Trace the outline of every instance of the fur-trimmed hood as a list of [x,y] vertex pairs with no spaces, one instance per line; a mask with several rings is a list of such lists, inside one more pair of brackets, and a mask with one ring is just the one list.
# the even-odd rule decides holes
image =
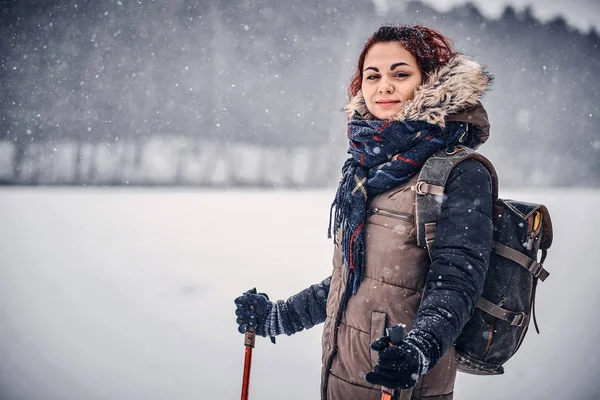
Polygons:
[[[483,95],[489,88],[493,78],[482,65],[470,59],[466,56],[460,54],[453,57],[449,62],[432,73],[429,77],[415,92],[414,98],[407,102],[402,109],[393,119],[398,120],[420,120],[444,127],[447,121],[457,121],[470,123],[476,130],[475,136],[476,148],[489,137],[489,123],[486,112],[480,102]],[[363,119],[375,119],[367,108],[362,92],[360,90],[343,109],[352,114],[356,111]]]

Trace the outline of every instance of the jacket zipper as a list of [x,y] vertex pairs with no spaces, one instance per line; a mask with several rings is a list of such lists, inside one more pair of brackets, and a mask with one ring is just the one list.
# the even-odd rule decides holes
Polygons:
[[369,216],[377,214],[377,215],[381,215],[397,219],[399,219],[411,222],[414,220],[414,216],[410,214],[406,213],[402,213],[378,208],[377,207],[370,210],[369,210],[368,214]]

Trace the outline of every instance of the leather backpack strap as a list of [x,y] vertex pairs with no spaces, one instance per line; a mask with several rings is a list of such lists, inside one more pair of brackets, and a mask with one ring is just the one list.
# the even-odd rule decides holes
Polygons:
[[543,268],[543,264],[533,259],[528,257],[524,254],[507,246],[501,244],[493,241],[492,247],[492,251],[501,256],[515,262],[529,271],[534,277],[538,278],[544,282],[549,275],[549,272]]
[[492,193],[494,203],[498,196],[498,181],[494,167],[488,159],[471,149],[458,145],[453,153],[449,153],[444,150],[440,150],[428,159],[421,169],[418,180],[414,187],[416,194],[416,224],[417,246],[429,249],[430,254],[434,243],[436,223],[441,214],[446,183],[453,168],[461,162],[470,158],[479,161],[490,173],[492,177]]
[[507,322],[513,326],[518,326],[523,327],[529,325],[529,316],[523,312],[515,312],[504,309],[497,305],[487,300],[482,297],[480,297],[477,304],[477,307],[489,314],[497,318]]

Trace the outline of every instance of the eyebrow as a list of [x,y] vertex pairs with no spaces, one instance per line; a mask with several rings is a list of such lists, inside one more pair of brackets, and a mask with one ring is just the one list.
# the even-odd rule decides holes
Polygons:
[[[409,64],[405,62],[399,62],[391,65],[390,70],[392,71],[396,68],[404,65],[409,66]],[[374,71],[379,73],[379,69],[375,67],[370,66],[366,68],[365,68],[363,72],[369,70],[369,69],[374,70]]]
[[408,66],[409,64],[405,62],[397,62],[399,63],[392,64],[390,68],[390,70],[393,70],[398,67],[404,65]]

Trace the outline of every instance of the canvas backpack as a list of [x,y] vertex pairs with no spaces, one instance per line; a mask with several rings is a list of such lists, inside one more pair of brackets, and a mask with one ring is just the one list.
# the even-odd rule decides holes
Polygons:
[[[539,333],[534,311],[536,287],[539,281],[544,281],[549,275],[543,266],[547,251],[552,242],[552,224],[547,208],[543,205],[498,198],[497,176],[491,162],[478,153],[465,147],[457,147],[454,152],[439,151],[427,160],[422,169],[415,187],[416,201],[417,244],[431,251],[434,242],[436,222],[441,214],[445,184],[453,168],[460,162],[470,158],[476,159],[488,169],[492,177],[494,206],[493,211],[493,225],[494,229],[492,251],[483,291],[475,312],[464,328],[455,344],[459,371],[480,375],[495,375],[504,373],[503,365],[519,348],[527,331],[532,315],[536,329]],[[538,251],[543,253],[538,262]]]

